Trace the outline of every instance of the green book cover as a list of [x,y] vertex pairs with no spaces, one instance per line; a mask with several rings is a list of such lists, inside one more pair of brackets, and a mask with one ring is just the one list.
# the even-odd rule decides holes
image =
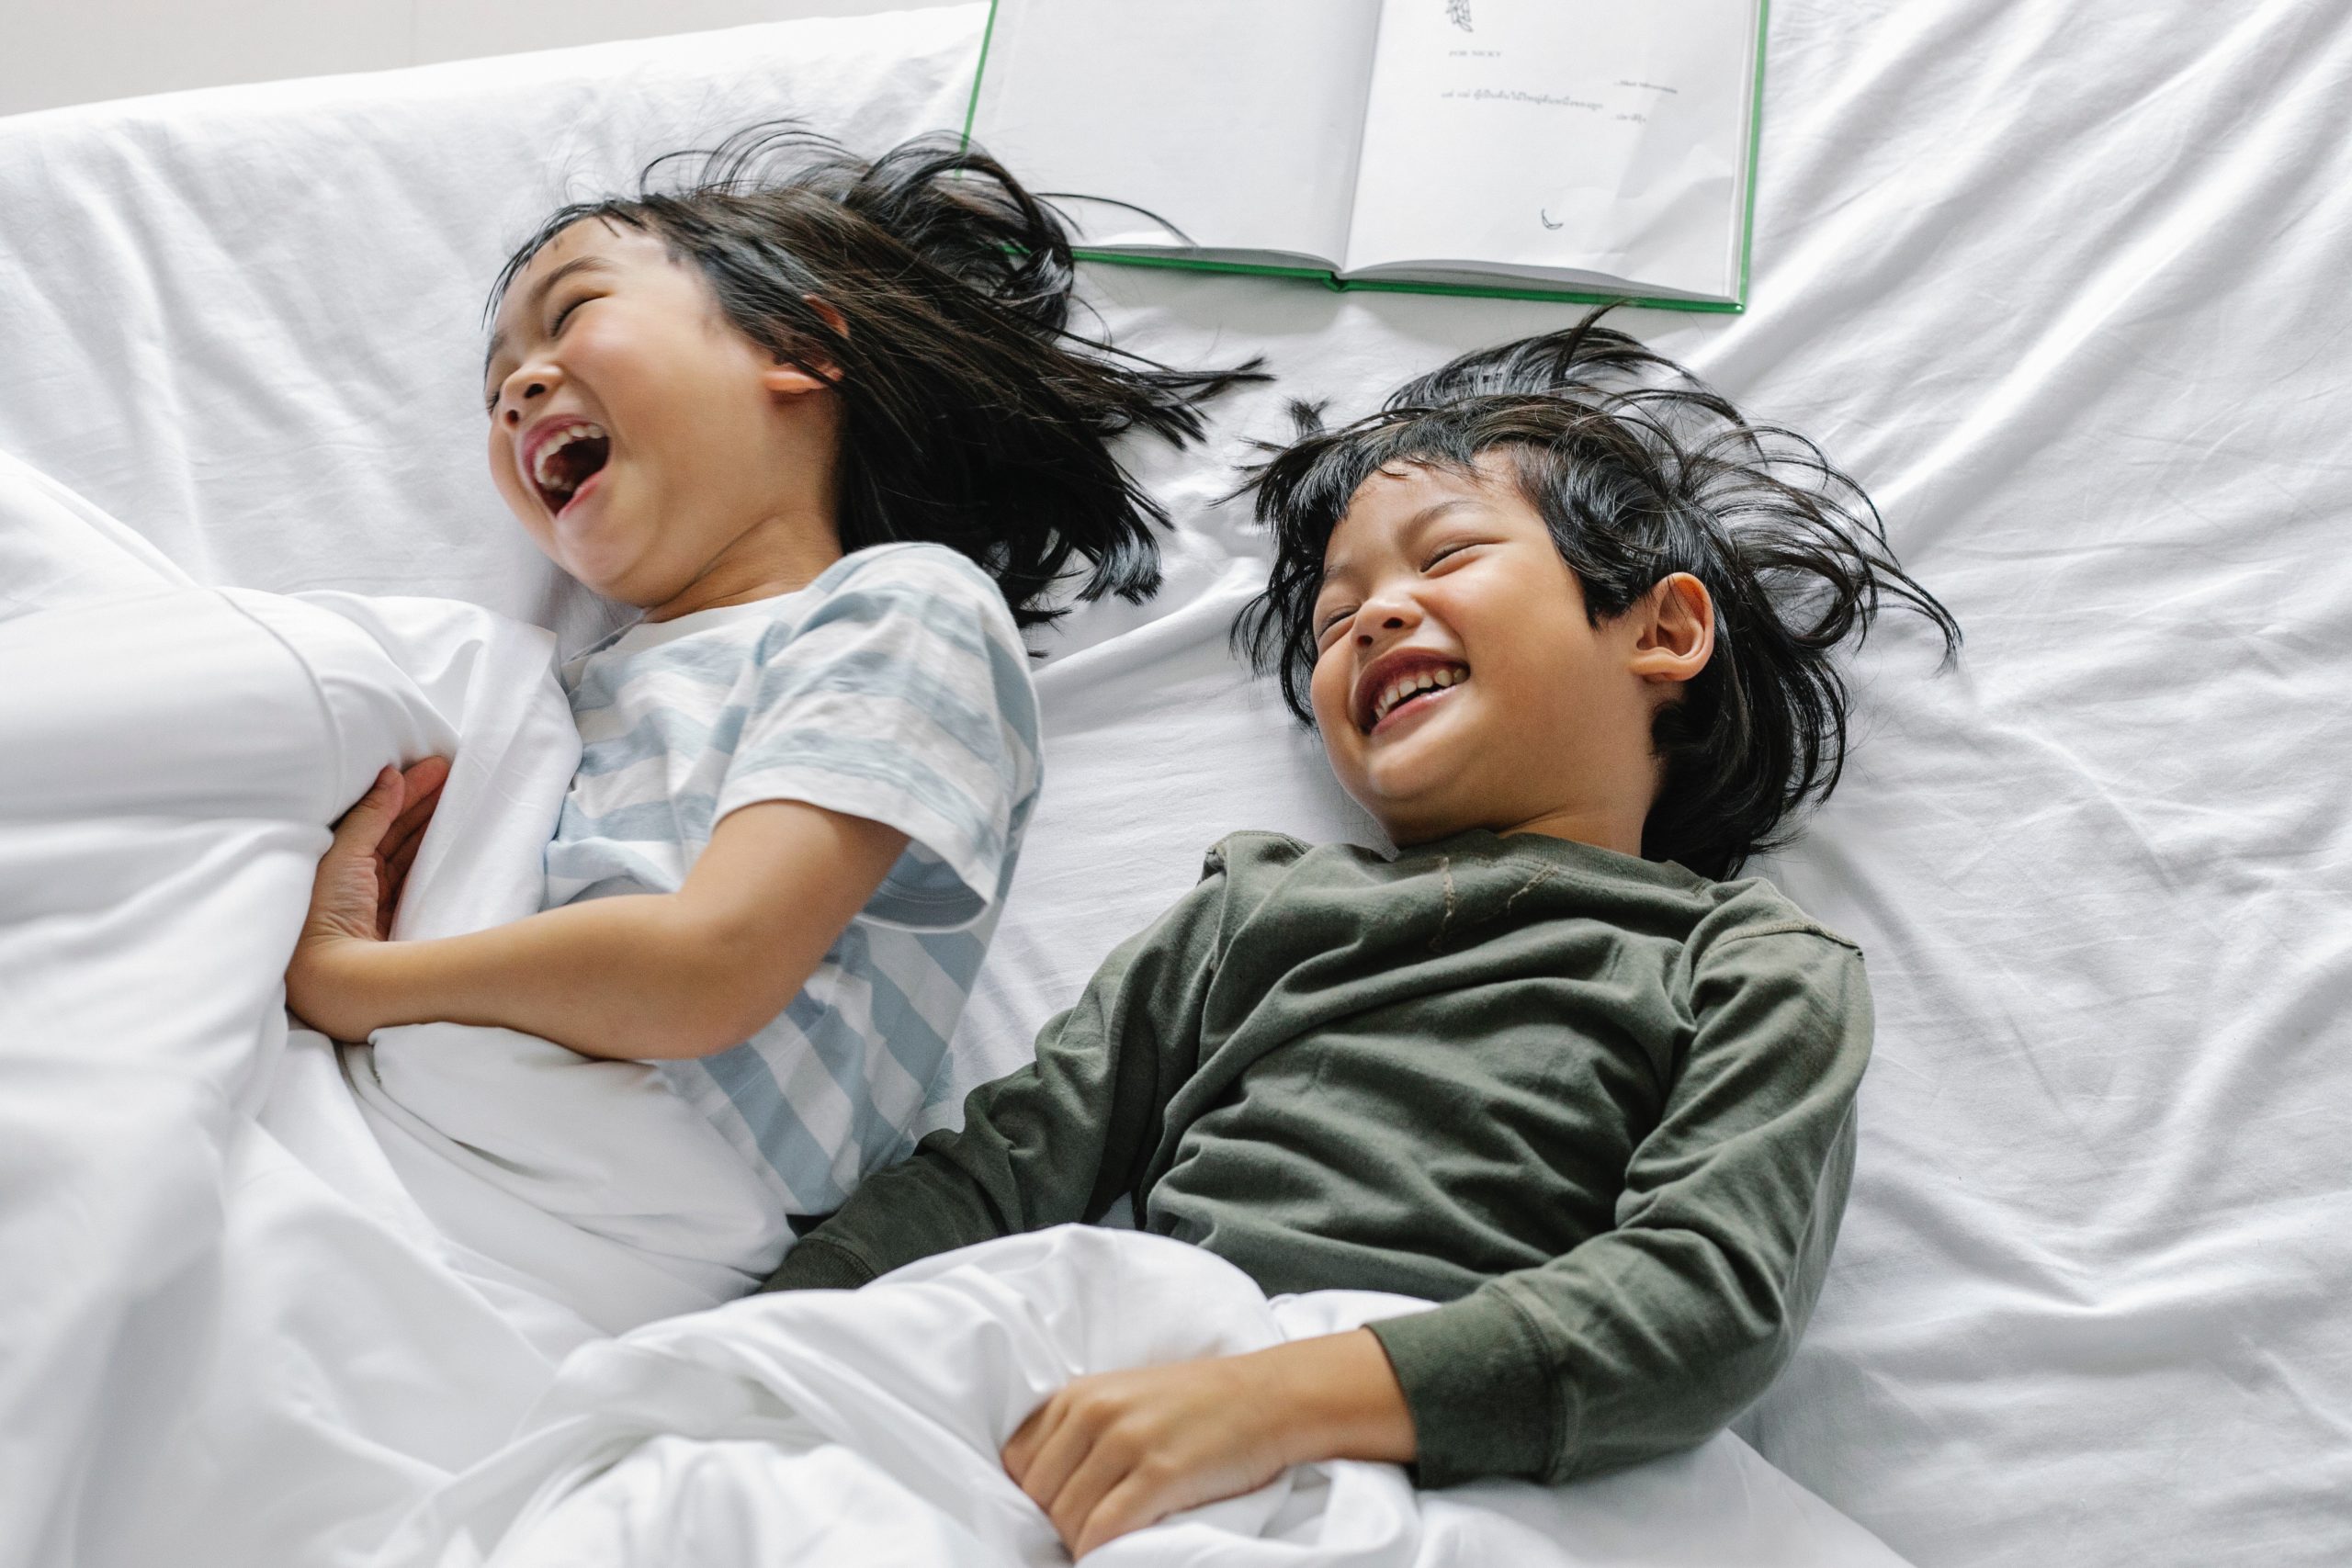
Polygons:
[[[1630,291],[1597,292],[1588,288],[1551,285],[1539,278],[1500,278],[1492,283],[1390,276],[1347,276],[1331,268],[1080,245],[1073,249],[1080,259],[1120,265],[1277,277],[1313,282],[1330,289],[1552,301],[1584,304],[1620,302],[1644,307],[1697,312],[1736,313],[1744,310],[1748,292],[1761,131],[1770,0],[1755,0],[1754,42],[1739,228],[1735,296],[1730,299],[1644,295]],[[961,134],[967,147],[974,138],[992,49],[998,39],[1000,20],[1009,0],[991,0]]]

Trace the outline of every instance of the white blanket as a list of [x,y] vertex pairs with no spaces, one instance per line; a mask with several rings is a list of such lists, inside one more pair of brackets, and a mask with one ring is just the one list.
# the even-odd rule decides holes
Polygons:
[[[1339,1291],[1267,1301],[1242,1272],[1195,1247],[1137,1233],[1069,1226],[961,1249],[904,1269],[862,1291],[762,1297],[651,1326],[577,1353],[508,1448],[443,1490],[404,1525],[379,1568],[642,1568],[661,1562],[714,1568],[1026,1567],[1067,1562],[1048,1521],[1006,1476],[997,1455],[1022,1420],[1052,1392],[1078,1375],[1252,1350],[1421,1308],[1407,1298]],[[1428,1568],[1509,1563],[1532,1568],[1899,1568],[1883,1546],[1724,1434],[1685,1455],[1559,1488],[1496,1482],[1419,1494],[1396,1466],[1346,1461],[1297,1468],[1258,1492],[1174,1516],[1089,1554],[1101,1568]]]
[[[401,916],[414,935],[455,933],[537,908],[535,867],[571,755],[547,633],[455,602],[286,596],[189,586],[91,508],[12,460],[0,459],[0,577],[23,590],[0,628],[0,729],[24,750],[0,784],[0,997],[10,998],[0,1060],[0,1144],[11,1160],[0,1269],[10,1280],[0,1423],[13,1448],[0,1486],[0,1562],[325,1564],[368,1554],[403,1507],[426,1499],[395,1558],[433,1556],[451,1519],[450,1562],[469,1562],[477,1522],[461,1505],[487,1489],[586,1497],[551,1506],[552,1543],[517,1545],[515,1561],[578,1563],[589,1540],[615,1568],[672,1561],[686,1530],[702,1562],[811,1559],[863,1564],[980,1537],[1000,1562],[1050,1560],[1051,1532],[992,1467],[996,1447],[1041,1397],[1074,1373],[1273,1343],[1278,1319],[1235,1269],[1155,1237],[1076,1231],[916,1270],[934,1287],[742,1304],[600,1346],[600,1334],[723,1301],[751,1282],[711,1260],[748,1176],[695,1158],[717,1136],[637,1065],[593,1062],[508,1031],[392,1031],[339,1071],[333,1045],[286,1025],[278,985],[330,823],[385,765],[445,753],[458,760]],[[1665,1499],[1641,1562],[1702,1564],[1728,1517],[1756,1562],[1890,1563],[1899,1561],[1726,1435],[1724,1459],[1672,1462],[1634,1492]],[[1227,1507],[1213,1540],[1296,1537],[1296,1562],[1425,1562],[1420,1517],[1401,1477],[1340,1466],[1322,1508]],[[1575,1491],[1458,1517],[1454,1533],[1495,1545],[1529,1512],[1572,1542],[1587,1506]],[[693,1361],[799,1370],[778,1419],[738,1420],[759,1389],[717,1390]],[[1197,1529],[1182,1525],[1114,1556],[1197,1561]],[[582,1348],[513,1447],[492,1452],[562,1355]],[[1362,1542],[1363,1487],[1393,1527],[1374,1548]],[[1359,1310],[1339,1298],[1295,1307],[1293,1325]],[[799,1439],[822,1411],[860,1418]],[[612,1367],[636,1370],[620,1404]]]
[[[543,1385],[554,1358],[587,1334],[560,1308],[510,1292],[501,1306],[458,1273],[363,1124],[331,1046],[288,1036],[280,981],[328,823],[383,763],[460,746],[452,684],[422,664],[412,680],[366,629],[329,610],[267,594],[195,588],[101,516],[14,464],[0,459],[0,577],[17,590],[0,626],[0,729],[16,750],[0,774],[0,1563],[330,1562],[350,1543],[372,1544],[424,1483],[484,1451]],[[377,606],[377,623],[440,649],[442,676],[473,666],[491,686],[525,689],[547,669],[548,637],[466,606],[416,601]],[[478,725],[463,736],[473,812],[493,817],[500,736]],[[431,1359],[386,1348],[430,1343]]]

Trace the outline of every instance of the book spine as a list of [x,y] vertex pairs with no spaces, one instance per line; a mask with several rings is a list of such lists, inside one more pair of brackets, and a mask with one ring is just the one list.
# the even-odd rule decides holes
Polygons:
[[1272,277],[1317,283],[1330,290],[1495,299],[1589,305],[1609,304],[1699,313],[1739,313],[1744,307],[1737,301],[1647,297],[1577,290],[1452,284],[1396,279],[1348,279],[1325,270],[1114,252],[1079,247],[1072,254],[1080,261],[1154,269]]
[[990,0],[989,13],[985,25],[961,137],[961,150],[969,152],[982,81],[1001,0]]
[[1735,308],[1744,310],[1748,295],[1754,234],[1765,85],[1765,68],[1769,27],[1770,0],[1757,0],[1758,11],[1753,48],[1755,55],[1746,199]]

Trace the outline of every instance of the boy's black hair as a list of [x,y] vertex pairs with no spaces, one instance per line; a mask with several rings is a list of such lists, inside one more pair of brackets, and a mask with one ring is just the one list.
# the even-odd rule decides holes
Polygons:
[[1750,855],[1784,842],[1797,811],[1829,794],[1841,773],[1848,740],[1848,691],[1831,652],[1849,638],[1860,644],[1886,596],[1922,613],[1941,636],[1949,662],[1962,636],[1948,610],[1898,566],[1870,499],[1807,439],[1781,428],[1749,424],[1721,395],[1625,334],[1597,325],[1597,310],[1574,328],[1469,354],[1396,389],[1377,414],[1326,430],[1316,407],[1295,406],[1299,437],[1251,473],[1258,517],[1271,531],[1276,558],[1266,591],[1246,609],[1234,635],[1261,673],[1276,673],[1287,705],[1311,726],[1308,683],[1317,648],[1312,618],[1329,539],[1362,485],[1383,468],[1409,464],[1473,476],[1482,454],[1499,456],[1580,583],[1592,625],[1620,616],[1668,575],[1687,571],[1704,584],[1715,603],[1716,637],[1711,661],[1657,717],[1652,740],[1664,777],[1645,825],[1642,853],[1716,879],[1735,874]]
[[[1074,261],[1063,221],[992,158],[950,135],[914,139],[868,162],[793,122],[756,124],[710,149],[666,154],[642,170],[638,195],[570,203],[551,214],[506,262],[491,292],[492,311],[529,260],[569,226],[591,220],[650,234],[703,274],[730,323],[775,356],[817,376],[837,367],[842,417],[839,525],[844,550],[900,539],[938,541],[971,558],[996,580],[1022,626],[1048,622],[1060,613],[1040,603],[1080,557],[1078,598],[1148,599],[1161,581],[1155,524],[1166,525],[1165,510],[1135,484],[1106,447],[1110,437],[1140,427],[1180,446],[1204,434],[1198,403],[1240,382],[1263,379],[1255,361],[1228,370],[1177,371],[1071,330]],[[840,330],[808,299],[839,312]]]

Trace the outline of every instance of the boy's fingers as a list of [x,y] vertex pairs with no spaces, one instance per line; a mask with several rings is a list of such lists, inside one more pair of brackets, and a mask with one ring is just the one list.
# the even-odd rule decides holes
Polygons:
[[1100,1503],[1134,1477],[1134,1468],[1125,1453],[1111,1444],[1096,1441],[1090,1446],[1080,1461],[1057,1491],[1047,1511],[1066,1546],[1076,1555],[1086,1549],[1080,1544]]
[[1001,1460],[1009,1476],[1018,1485],[1022,1484],[1036,1450],[1048,1428],[1046,1418],[1054,1403],[1049,1397],[1026,1417],[1001,1450]]
[[1042,1509],[1051,1515],[1069,1477],[1084,1460],[1091,1445],[1080,1422],[1069,1418],[1066,1402],[1059,1395],[1048,1404],[1045,1429],[1030,1457],[1019,1487]]
[[1137,1472],[1130,1473],[1103,1496],[1083,1521],[1074,1538],[1065,1536],[1065,1542],[1074,1558],[1081,1558],[1110,1540],[1154,1523],[1174,1510],[1154,1494],[1152,1488]]

